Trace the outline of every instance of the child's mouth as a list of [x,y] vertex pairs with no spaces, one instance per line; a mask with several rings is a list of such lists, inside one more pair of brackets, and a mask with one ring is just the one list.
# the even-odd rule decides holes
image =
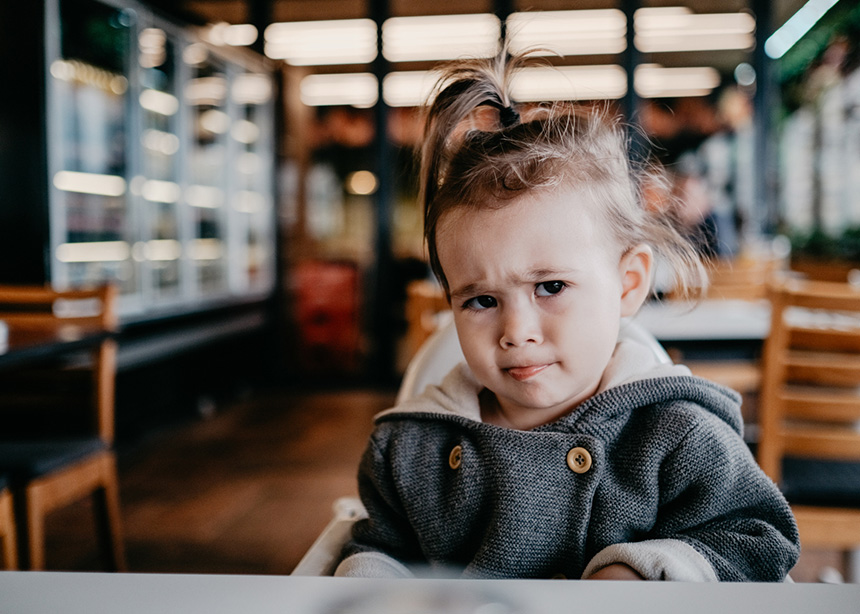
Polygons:
[[517,367],[511,367],[506,369],[506,372],[514,379],[518,381],[525,381],[537,375],[549,366],[548,364],[544,364],[540,365],[536,365]]

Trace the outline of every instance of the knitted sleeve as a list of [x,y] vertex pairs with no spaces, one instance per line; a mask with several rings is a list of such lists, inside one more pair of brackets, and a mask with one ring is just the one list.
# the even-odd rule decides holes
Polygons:
[[352,538],[345,546],[341,554],[342,561],[335,575],[344,575],[368,577],[403,577],[410,574],[403,562],[420,562],[422,558],[416,537],[401,505],[391,475],[391,470],[377,441],[372,437],[360,463],[358,479],[360,497],[368,513],[368,518],[357,521],[353,527]]
[[795,521],[787,503],[775,484],[761,471],[744,442],[723,423],[715,419],[705,421],[691,430],[670,455],[666,457],[660,471],[661,498],[657,525],[653,532],[654,539],[675,539],[685,542],[707,559],[721,581],[783,581],[799,556],[799,539]]

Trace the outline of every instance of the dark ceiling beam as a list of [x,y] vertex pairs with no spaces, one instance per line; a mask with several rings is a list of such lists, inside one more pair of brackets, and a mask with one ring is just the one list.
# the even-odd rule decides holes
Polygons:
[[248,23],[256,27],[258,34],[257,38],[251,47],[255,51],[262,55],[264,52],[264,33],[266,29],[273,21],[274,9],[274,0],[246,0],[247,14]]

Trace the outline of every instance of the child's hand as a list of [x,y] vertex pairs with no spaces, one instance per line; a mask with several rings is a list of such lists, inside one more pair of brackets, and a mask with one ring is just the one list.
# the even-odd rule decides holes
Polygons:
[[591,580],[625,580],[629,581],[636,580],[645,580],[642,576],[637,573],[634,569],[623,563],[616,563],[601,569],[597,572],[586,579]]

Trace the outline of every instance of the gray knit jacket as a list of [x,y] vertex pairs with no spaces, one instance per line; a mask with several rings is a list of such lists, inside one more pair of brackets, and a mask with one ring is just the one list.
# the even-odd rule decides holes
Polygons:
[[[476,578],[586,578],[611,563],[627,563],[647,579],[706,581],[783,581],[800,553],[796,525],[788,505],[772,481],[758,467],[741,436],[742,423],[737,392],[690,375],[686,368],[655,364],[649,352],[630,342],[621,342],[598,393],[558,421],[524,432],[481,423],[478,396],[481,388],[465,364],[458,366],[439,387],[431,386],[421,396],[379,415],[359,469],[359,492],[370,517],[356,523],[336,576],[407,576],[429,570]],[[576,449],[579,463],[577,473],[568,462],[569,451]]]

